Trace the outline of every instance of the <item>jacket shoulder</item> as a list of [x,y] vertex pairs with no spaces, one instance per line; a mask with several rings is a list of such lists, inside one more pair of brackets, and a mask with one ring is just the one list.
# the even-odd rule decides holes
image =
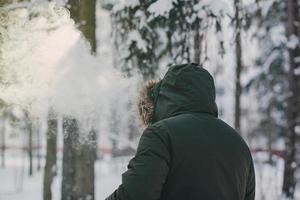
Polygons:
[[198,139],[203,139],[217,143],[225,143],[234,145],[239,147],[244,152],[246,157],[251,157],[251,153],[247,143],[237,131],[225,122],[219,118],[213,116],[209,114],[197,113],[185,113],[187,114],[182,114],[171,117],[160,121],[159,124],[166,129],[172,138],[174,134],[178,136],[182,139],[188,137],[193,139],[197,138]]

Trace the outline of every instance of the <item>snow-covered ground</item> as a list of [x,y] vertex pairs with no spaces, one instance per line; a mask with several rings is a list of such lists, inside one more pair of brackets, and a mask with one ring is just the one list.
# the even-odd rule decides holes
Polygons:
[[[4,169],[0,169],[0,200],[42,200],[42,185],[43,175],[42,171],[35,171],[34,175],[30,177],[28,175],[28,162],[26,158],[7,158],[7,165]],[[257,185],[256,189],[257,193],[256,198],[258,200],[280,200],[280,195],[282,178],[283,164],[283,160],[279,158],[275,159],[275,164],[271,165],[265,163],[266,155],[262,154],[257,154],[254,156],[256,171],[256,179]],[[121,180],[121,174],[126,168],[129,158],[130,157],[121,157],[123,158],[105,159],[96,163],[96,199],[102,200],[117,188]],[[57,178],[55,178],[52,190],[53,192],[53,200],[60,200],[60,194],[61,172],[59,169]],[[300,188],[298,187],[296,194],[296,199],[300,199]]]
[[[0,167],[0,200],[41,200],[42,198],[43,174],[42,170],[38,171],[36,170],[32,176],[28,176],[28,162],[26,159],[18,158],[13,159],[9,158],[4,169]],[[96,183],[96,199],[103,199],[109,195],[114,189],[116,189],[121,181],[121,177],[120,175],[125,169],[127,163],[129,159],[127,156],[123,158],[113,159],[114,160],[107,159],[97,162],[95,167],[96,171],[96,175],[95,179]],[[58,175],[55,179],[52,187],[53,195],[53,200],[59,200],[60,196],[61,170],[58,170]]]

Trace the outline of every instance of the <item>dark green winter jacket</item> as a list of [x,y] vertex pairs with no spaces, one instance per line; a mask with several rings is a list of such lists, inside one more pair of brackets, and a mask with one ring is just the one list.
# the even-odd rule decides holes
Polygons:
[[186,64],[171,67],[165,76],[153,90],[154,106],[153,124],[146,129],[141,137],[135,157],[130,162],[127,170],[122,176],[122,183],[119,187],[107,200],[254,200],[255,190],[255,179],[252,158],[248,147],[238,133],[223,121],[217,118],[217,107],[215,103],[215,90],[213,78],[205,69],[199,67],[195,64]]

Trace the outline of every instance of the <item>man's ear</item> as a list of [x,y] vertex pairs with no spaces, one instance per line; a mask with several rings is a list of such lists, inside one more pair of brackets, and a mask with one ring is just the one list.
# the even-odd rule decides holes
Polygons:
[[154,101],[152,93],[152,88],[153,90],[154,86],[159,82],[155,80],[151,80],[147,82],[140,91],[139,94],[137,102],[137,108],[139,116],[140,119],[143,125],[148,126],[152,123],[153,114],[154,110]]

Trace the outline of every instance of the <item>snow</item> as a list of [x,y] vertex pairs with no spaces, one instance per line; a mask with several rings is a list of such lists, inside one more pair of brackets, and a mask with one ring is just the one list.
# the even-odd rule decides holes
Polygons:
[[12,3],[8,5],[6,5],[0,8],[0,12],[1,11],[13,10],[23,8],[28,8],[34,6],[34,4],[33,3],[25,2],[17,2]]
[[[49,109],[54,109],[58,116],[61,131],[62,116],[66,115],[78,118],[83,129],[90,130],[92,118],[101,131],[99,137],[99,147],[112,148],[111,139],[119,140],[120,145],[136,148],[136,141],[129,141],[127,134],[131,131],[128,125],[132,112],[128,108],[136,94],[137,88],[140,84],[140,77],[136,74],[131,78],[124,78],[115,67],[115,62],[112,57],[116,57],[111,38],[111,24],[109,12],[97,9],[97,29],[98,55],[90,55],[90,47],[87,42],[76,28],[67,11],[50,2],[33,6],[26,6],[29,10],[19,8],[26,4],[16,4],[4,9],[16,9],[11,14],[11,23],[8,29],[4,31],[0,28],[1,33],[6,39],[2,46],[4,61],[0,64],[5,66],[4,72],[6,85],[0,85],[0,98],[10,104],[14,104],[13,113],[18,118],[24,118],[24,110],[28,110],[33,118],[40,118],[42,133],[46,131],[45,120]],[[224,19],[224,33],[218,32],[216,36],[213,30],[208,30],[208,34],[206,48],[209,59],[204,62],[205,66],[215,77],[217,87],[222,93],[217,98],[218,105],[222,111],[221,118],[233,125],[234,107],[234,81],[227,80],[234,80],[234,51],[232,38],[233,30],[229,26],[228,18]],[[42,172],[35,172],[34,176],[28,177],[27,172],[28,162],[25,154],[20,152],[7,156],[7,167],[0,170],[0,199],[10,200],[21,199],[42,199]],[[257,200],[270,200],[279,199],[281,189],[283,166],[283,159],[275,158],[275,165],[265,164],[266,154],[255,154],[255,165],[257,177]],[[103,199],[117,187],[121,180],[121,173],[125,170],[129,157],[113,159],[104,156],[104,160],[96,161],[96,199]],[[266,100],[258,102],[255,95],[255,90],[242,97],[243,112],[249,112],[242,120],[242,134],[247,136],[261,119],[257,112],[260,104],[267,104]],[[243,35],[243,46],[246,50],[243,60],[247,65],[242,76],[242,85],[259,73],[255,67],[255,60],[260,52],[256,40],[251,40],[249,35]],[[228,1],[202,0],[194,8],[200,18],[205,18],[210,11],[218,16],[225,12],[229,12]],[[6,120],[4,124],[8,144],[23,146],[27,138],[21,127],[15,127]],[[176,1],[158,0],[147,9],[155,16],[167,16]],[[271,28],[268,33],[275,46],[279,46],[287,42],[284,26],[278,25]],[[125,42],[129,46],[134,40],[141,51],[147,51],[147,42],[142,39],[139,31],[132,31]],[[139,5],[139,0],[120,0],[118,4],[113,8],[115,13],[126,6],[133,7]],[[112,135],[110,121],[114,117],[112,113],[113,109],[118,110],[120,117],[116,127],[120,135]],[[60,199],[61,167],[59,167],[59,173],[53,185],[54,200]],[[227,52],[222,59],[217,53],[217,39],[228,38],[223,42]],[[261,70],[267,71],[279,52],[273,52],[266,60]],[[163,63],[175,62],[167,57],[160,65],[159,73],[161,78],[167,69]],[[253,141],[247,141],[253,146],[265,146],[266,139],[259,138]],[[299,42],[295,36],[291,36],[287,44],[288,48],[294,48]],[[139,26],[145,26],[144,12],[136,12],[136,17],[141,19]],[[273,0],[265,1],[263,14],[268,12]],[[28,22],[29,11],[42,14]],[[167,41],[164,29],[159,29],[160,41]],[[273,146],[284,150],[284,141],[280,139]],[[196,19],[196,14],[187,19],[190,24]],[[259,34],[266,35],[265,30],[260,29]],[[300,135],[299,125],[294,131]],[[298,67],[294,74],[300,74]],[[300,198],[298,187],[296,196]],[[298,57],[294,62],[300,61]],[[63,143],[61,138],[58,143]]]
[[299,63],[300,63],[300,57],[299,56],[294,58],[294,62]]
[[293,35],[292,34],[289,38],[288,42],[286,44],[287,47],[291,49],[294,49],[298,46],[299,42],[298,36]]
[[300,126],[299,125],[295,126],[294,130],[295,128],[295,133],[299,135],[300,135]]
[[[42,199],[43,173],[43,171],[35,171],[32,177],[29,177],[27,173],[28,167],[27,163],[21,158],[12,158],[8,160],[7,167],[3,169],[0,169],[0,174],[1,180],[5,180],[0,182],[0,199],[7,200],[17,200],[21,199],[28,200],[38,200]],[[125,160],[127,163],[129,158],[125,157],[125,158],[103,161],[98,161],[95,166],[96,172],[95,183],[96,181],[96,187],[95,191],[96,195],[96,199],[103,199],[115,190],[121,182],[121,173],[125,170],[124,168],[126,165]],[[58,175],[54,179],[52,187],[53,200],[60,200],[61,182],[61,170],[58,170]],[[61,160],[58,165],[61,166]]]
[[299,74],[300,76],[300,67],[299,67],[295,69],[294,70],[294,74],[298,76]]
[[113,7],[113,12],[117,12],[121,10],[125,7],[132,7],[132,8],[138,5],[139,5],[139,0],[119,0],[116,2],[115,3]]
[[203,12],[208,10],[206,10],[206,9],[210,10],[214,15],[219,16],[223,14],[223,13],[227,13],[230,12],[229,9],[229,5],[227,1],[221,0],[216,1],[214,0],[201,0],[203,1],[199,1],[194,7],[194,10],[197,11],[198,11],[198,16],[201,18],[205,17],[204,16]]
[[268,200],[277,199],[280,197],[281,193],[281,187],[282,175],[284,164],[281,159],[276,159],[276,161],[274,165],[272,165],[264,163],[264,160],[266,160],[267,155],[262,153],[260,153],[254,158],[255,162],[256,186],[256,199],[258,200],[263,199]]
[[282,25],[278,25],[276,26],[272,26],[270,30],[269,29],[269,34],[275,46],[278,46],[286,42],[287,40],[286,36],[285,35],[285,27]]
[[262,8],[261,13],[263,16],[266,16],[268,13],[271,8],[272,10],[272,7],[276,0],[268,0],[264,1],[259,1],[258,4],[260,4],[259,7]]
[[[38,200],[42,199],[42,187],[43,171],[34,171],[34,175],[31,177],[27,176],[28,164],[24,158],[20,157],[9,157],[6,168],[0,168],[0,174],[1,180],[6,180],[0,182],[0,200],[16,200],[20,199],[29,200]],[[274,164],[270,165],[265,162],[268,156],[266,153],[257,153],[254,155],[256,179],[256,200],[270,200],[279,199],[280,197],[281,186],[284,163],[282,159],[274,156]],[[95,187],[96,199],[104,199],[116,189],[121,182],[121,174],[126,170],[126,166],[130,158],[131,157],[121,157],[117,158],[107,158],[103,160],[97,160],[95,168],[96,172]],[[62,170],[58,170],[58,175],[54,178],[54,182],[52,186],[53,200],[60,200],[60,195],[61,171]],[[300,198],[300,188],[296,188],[295,199]],[[58,167],[61,169],[61,160],[59,160]]]
[[154,14],[155,17],[160,16],[158,15],[165,16],[163,15],[168,15],[169,11],[173,8],[173,3],[175,3],[178,1],[176,0],[159,0],[149,6],[148,10],[149,12]]
[[[111,46],[108,32],[104,28],[100,34],[101,48],[99,48],[99,56],[91,55],[89,45],[75,26],[68,13],[64,8],[60,7],[53,3],[36,6],[30,10],[17,10],[11,13],[11,18],[8,30],[3,29],[3,43],[1,47],[3,51],[1,63],[4,65],[3,82],[9,83],[0,85],[1,92],[0,97],[8,104],[18,105],[19,109],[28,111],[30,116],[36,118],[46,118],[48,111],[51,109],[58,115],[72,116],[80,121],[81,128],[86,129],[81,132],[88,132],[92,126],[97,126],[105,132],[109,132],[106,121],[101,120],[99,116],[109,119],[111,117],[110,113],[112,108],[119,109],[120,112],[128,112],[128,106],[132,101],[139,80],[139,76],[135,76],[131,78],[124,78],[119,71],[113,68],[112,51],[106,44]],[[146,43],[138,39],[138,33],[133,33],[129,39],[137,41],[138,46],[142,49],[146,49]],[[26,23],[22,20],[29,16],[31,12],[40,13],[39,17],[34,18]],[[124,126],[128,125],[128,117],[121,118],[120,126]],[[99,12],[98,16],[106,17],[106,22],[109,16]],[[114,106],[111,102],[119,103]],[[130,130],[124,128],[125,132]]]
[[144,41],[141,37],[140,33],[136,30],[132,31],[131,31],[128,36],[127,43],[127,45],[129,45],[133,42],[136,42],[137,47],[143,51],[146,52],[147,50],[147,45],[146,41]]

